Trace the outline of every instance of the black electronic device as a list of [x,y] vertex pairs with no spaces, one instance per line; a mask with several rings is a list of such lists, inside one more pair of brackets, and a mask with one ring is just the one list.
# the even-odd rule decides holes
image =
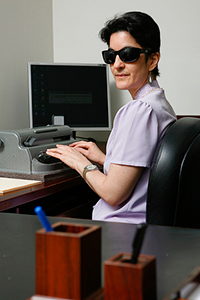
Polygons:
[[108,66],[104,64],[85,64],[33,63],[28,63],[29,91],[29,105],[30,127],[34,127],[50,125],[67,125],[74,131],[109,131],[111,128],[110,101],[109,91]]

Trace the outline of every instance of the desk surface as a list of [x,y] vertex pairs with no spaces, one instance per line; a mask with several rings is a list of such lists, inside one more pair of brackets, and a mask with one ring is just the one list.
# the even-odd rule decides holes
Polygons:
[[[35,232],[42,227],[36,216],[1,213],[0,218],[0,289],[1,299],[8,300],[22,300],[28,298],[35,293]],[[196,266],[200,266],[200,230],[196,229],[185,229],[157,226],[149,226],[147,230],[142,251],[143,254],[150,254],[156,256],[157,262],[157,268],[158,300],[162,299],[174,289],[180,281],[186,277]],[[121,251],[131,252],[131,245],[136,228],[135,225],[119,223],[97,222],[87,220],[83,220],[49,217],[51,224],[60,221],[75,223],[79,223],[90,224],[94,223],[102,226],[102,262]]]
[[66,174],[66,175],[58,179],[45,182],[37,186],[29,188],[24,188],[17,191],[10,192],[6,194],[2,195],[0,195],[0,211],[2,211],[33,201],[38,199],[55,193],[56,192],[61,191],[67,188],[76,186],[77,185],[83,182],[83,180],[78,173],[72,170],[69,170]]

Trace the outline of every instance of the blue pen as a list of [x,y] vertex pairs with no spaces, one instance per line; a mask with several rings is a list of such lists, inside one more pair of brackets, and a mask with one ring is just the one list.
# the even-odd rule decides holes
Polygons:
[[46,215],[41,206],[37,206],[34,210],[37,215],[39,219],[46,231],[53,231],[53,229],[46,216]]

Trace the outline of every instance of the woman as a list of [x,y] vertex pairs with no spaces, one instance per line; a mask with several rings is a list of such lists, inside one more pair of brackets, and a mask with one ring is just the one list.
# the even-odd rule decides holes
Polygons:
[[[48,155],[58,158],[75,170],[82,176],[88,184],[101,198],[94,207],[93,214],[93,220],[115,221],[119,222],[140,223],[146,221],[146,204],[148,183],[150,171],[155,151],[161,140],[167,128],[176,118],[175,113],[165,98],[164,91],[160,88],[156,79],[158,73],[158,64],[160,56],[160,34],[158,26],[151,17],[146,14],[139,12],[129,12],[108,21],[100,33],[101,39],[106,42],[109,48],[102,53],[105,63],[109,64],[117,85],[120,90],[128,90],[132,98],[130,102],[123,106],[116,115],[111,133],[107,144],[106,155],[100,151],[94,143],[81,141],[68,146],[58,145],[56,149],[51,149],[47,151]],[[100,172],[97,167],[91,165],[90,160],[104,166],[104,173]]]

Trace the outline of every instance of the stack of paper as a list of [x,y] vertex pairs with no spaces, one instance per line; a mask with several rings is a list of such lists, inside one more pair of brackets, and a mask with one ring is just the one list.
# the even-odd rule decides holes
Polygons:
[[12,178],[8,178],[0,177],[0,195],[8,192],[13,191],[24,188],[29,187],[31,187],[43,183],[40,181],[32,180],[18,179]]

